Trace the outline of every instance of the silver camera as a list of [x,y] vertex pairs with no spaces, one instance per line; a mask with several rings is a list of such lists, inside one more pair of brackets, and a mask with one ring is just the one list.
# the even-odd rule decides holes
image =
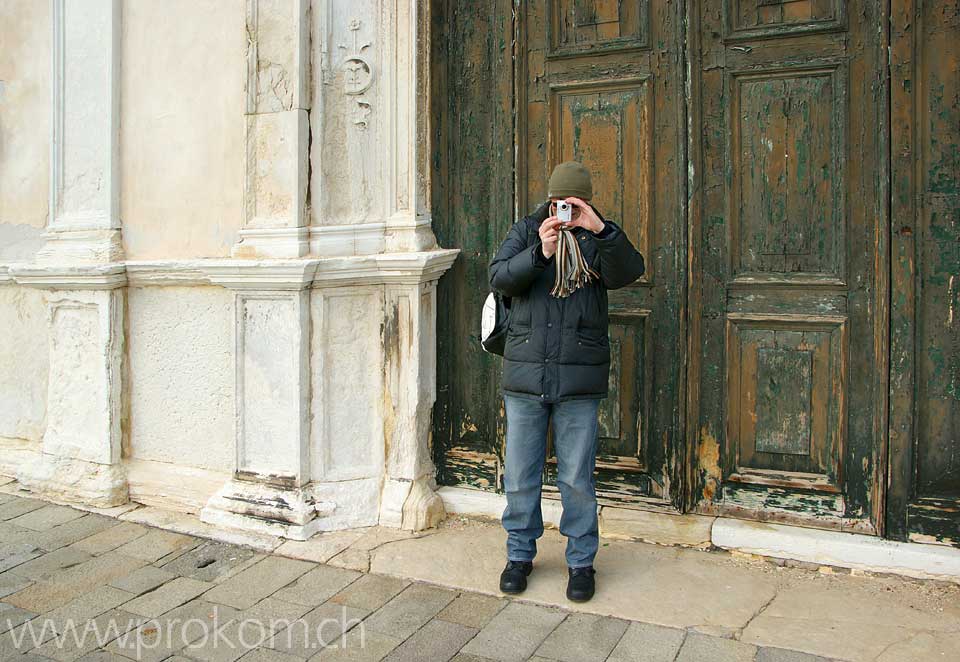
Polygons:
[[556,203],[557,207],[557,217],[560,222],[570,222],[572,219],[572,205],[566,201],[561,200]]

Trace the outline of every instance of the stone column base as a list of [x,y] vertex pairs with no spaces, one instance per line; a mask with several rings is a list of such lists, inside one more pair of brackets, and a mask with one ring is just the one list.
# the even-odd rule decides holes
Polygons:
[[39,457],[19,468],[16,476],[19,483],[41,497],[46,497],[56,500],[79,503],[95,507],[108,508],[128,503],[129,496],[126,470],[119,464],[104,464],[58,456],[42,452]]
[[308,539],[320,530],[321,517],[332,513],[335,505],[325,502],[317,502],[309,488],[299,487],[286,488],[261,483],[233,479],[225,484],[200,511],[200,518],[203,522],[303,541]]
[[382,497],[380,525],[414,531],[418,531],[434,527],[445,518],[446,514],[442,498],[435,490],[436,484],[434,478],[430,477],[413,481],[389,479],[385,482]]

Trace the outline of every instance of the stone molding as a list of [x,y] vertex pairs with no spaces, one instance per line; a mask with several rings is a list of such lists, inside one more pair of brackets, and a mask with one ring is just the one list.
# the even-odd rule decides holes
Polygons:
[[250,260],[222,259],[124,261],[106,264],[41,265],[33,263],[16,263],[0,264],[0,285],[19,285],[50,289],[111,289],[127,286],[198,286],[213,285],[233,289],[297,290],[301,289],[386,284],[414,284],[438,280],[451,266],[459,253],[459,249],[438,249],[414,253],[384,253],[368,255],[320,258]]

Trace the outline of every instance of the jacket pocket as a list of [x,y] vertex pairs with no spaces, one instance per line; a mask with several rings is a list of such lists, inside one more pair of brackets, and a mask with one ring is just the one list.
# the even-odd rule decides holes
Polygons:
[[608,335],[604,330],[586,327],[579,327],[575,334],[576,343],[574,363],[592,365],[600,364],[609,361],[610,352]]

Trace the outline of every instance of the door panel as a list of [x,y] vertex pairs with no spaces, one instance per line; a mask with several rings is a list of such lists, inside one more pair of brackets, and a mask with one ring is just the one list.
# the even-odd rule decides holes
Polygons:
[[500,443],[504,430],[502,401],[499,397],[500,358],[483,352],[479,343],[481,308],[489,290],[487,266],[514,219],[512,72],[513,9],[511,0],[495,0],[488,3],[489,11],[477,12],[475,3],[464,0],[438,0],[431,4],[432,61],[431,98],[435,137],[433,142],[431,183],[434,230],[440,245],[462,249],[449,272],[438,282],[437,353],[437,398],[434,410],[432,450],[439,484],[499,490],[502,452]]
[[881,503],[878,489],[884,419],[886,356],[886,214],[881,181],[885,158],[883,13],[875,4],[849,14],[843,1],[712,0],[691,4],[692,115],[691,158],[699,197],[692,207],[694,280],[692,289],[691,380],[697,381],[690,433],[698,452],[695,498],[700,511],[875,532]]
[[[504,429],[502,402],[497,393],[501,359],[482,354],[477,341],[480,305],[487,292],[485,268],[513,221],[536,208],[545,199],[548,176],[557,162],[582,160],[593,173],[595,207],[622,227],[646,259],[646,274],[633,285],[609,293],[611,353],[610,396],[602,402],[597,482],[601,502],[675,510],[683,507],[681,422],[683,418],[683,292],[685,276],[684,121],[681,5],[667,2],[584,0],[532,0],[516,2],[514,14],[504,1],[480,17],[467,0],[437,2],[434,11],[434,57],[444,61],[443,80],[433,82],[436,114],[443,114],[440,139],[435,149],[434,198],[434,225],[441,244],[464,249],[451,273],[440,282],[441,310],[451,310],[451,317],[438,319],[440,342],[434,453],[440,483],[499,490]],[[555,492],[553,458],[546,471],[546,493]]]
[[960,545],[960,313],[960,161],[957,157],[960,113],[956,100],[960,92],[960,14],[955,1],[948,11],[942,3],[917,1],[898,3],[891,18],[892,212],[893,285],[895,294],[891,303],[890,477],[891,483],[887,514],[888,534],[897,539]]
[[[581,161],[592,171],[594,188],[593,204],[608,218],[619,223],[646,259],[646,273],[632,285],[609,292],[611,353],[610,395],[602,404],[597,478],[598,496],[602,502],[630,506],[682,508],[680,429],[681,414],[683,261],[682,159],[678,149],[682,144],[682,24],[676,3],[551,0],[529,0],[518,11],[517,150],[518,216],[546,199],[546,184],[554,165],[567,160]],[[555,492],[555,458],[549,458],[545,491]]]

